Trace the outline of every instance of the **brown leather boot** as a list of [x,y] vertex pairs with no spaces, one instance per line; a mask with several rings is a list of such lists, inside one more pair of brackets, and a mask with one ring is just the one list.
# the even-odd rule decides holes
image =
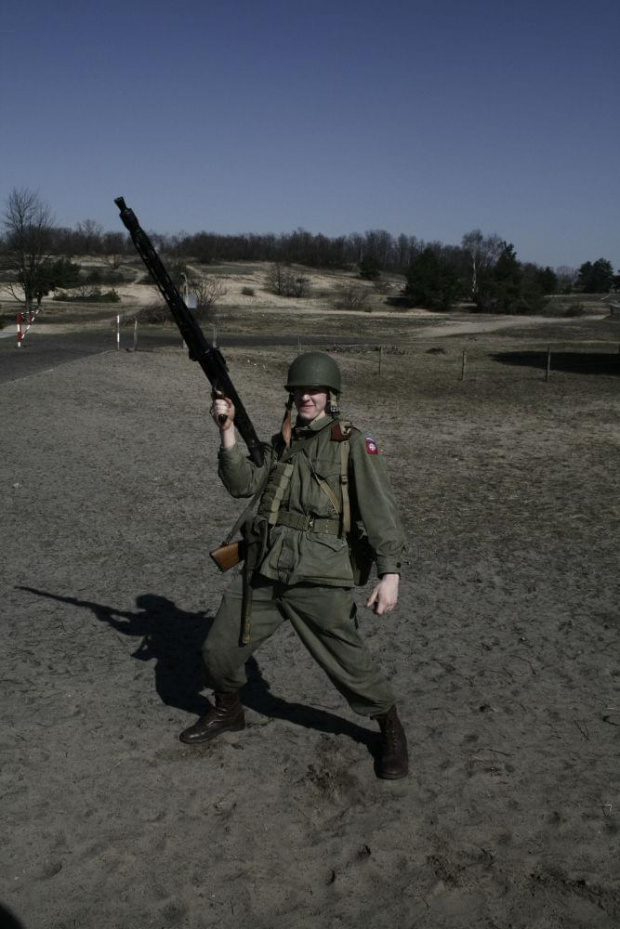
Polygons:
[[381,741],[377,767],[377,773],[380,778],[387,779],[398,779],[404,777],[408,774],[408,753],[406,736],[394,705],[388,712],[374,717],[379,724],[381,731]]
[[194,724],[182,732],[179,737],[182,742],[189,744],[200,744],[211,740],[223,732],[243,730],[245,726],[244,711],[237,692],[231,693],[215,693],[215,707],[209,713],[202,717]]

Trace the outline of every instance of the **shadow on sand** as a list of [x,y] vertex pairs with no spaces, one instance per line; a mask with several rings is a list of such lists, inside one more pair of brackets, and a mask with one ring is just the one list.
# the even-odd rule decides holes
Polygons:
[[[136,597],[136,612],[118,610],[110,606],[82,599],[58,595],[22,585],[18,589],[76,607],[90,610],[95,617],[123,635],[141,640],[131,656],[137,661],[154,661],[155,688],[163,703],[196,715],[204,715],[212,705],[202,692],[205,684],[201,650],[214,617],[211,611],[190,612],[179,609],[171,600],[156,594],[143,594]],[[247,684],[242,697],[245,706],[266,717],[284,720],[319,732],[344,735],[365,746],[374,755],[378,734],[326,711],[297,703],[292,703],[272,694],[269,682],[265,679],[255,657],[251,656],[246,663]]]
[[[551,372],[558,371],[571,373],[590,374],[620,375],[620,353],[616,351],[600,352],[592,352],[556,351],[551,351]],[[523,351],[521,352],[501,352],[490,355],[494,360],[504,364],[530,367],[546,370],[547,364],[547,351]]]
[[24,926],[22,922],[18,920],[12,912],[2,904],[0,904],[0,929],[24,929]]

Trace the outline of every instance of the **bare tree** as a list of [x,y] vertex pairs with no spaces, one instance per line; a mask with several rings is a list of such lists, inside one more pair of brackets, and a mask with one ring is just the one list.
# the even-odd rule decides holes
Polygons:
[[210,318],[214,310],[217,303],[227,292],[225,287],[221,281],[214,277],[207,277],[190,282],[189,291],[196,296],[196,309],[201,310]]
[[85,254],[97,253],[101,251],[101,247],[103,231],[103,226],[95,220],[90,219],[86,219],[77,223],[77,231],[82,240],[82,246]]
[[505,243],[500,237],[494,234],[485,237],[480,229],[476,229],[462,236],[462,248],[469,255],[471,262],[471,297],[475,299],[479,286],[479,276],[481,271],[495,263],[500,254]]
[[31,311],[34,300],[47,292],[46,275],[47,267],[51,259],[51,250],[54,224],[50,209],[37,192],[24,188],[14,188],[8,196],[3,217],[3,224],[6,230],[5,251],[5,267],[14,274],[16,280],[7,286],[13,297],[25,303],[27,312]]
[[281,262],[274,262],[267,271],[265,277],[265,283],[267,290],[278,295],[282,295],[283,291],[285,275],[287,270]]
[[102,238],[103,258],[106,263],[111,269],[116,270],[121,266],[126,250],[126,236],[118,232],[105,232]]
[[577,269],[572,267],[563,265],[556,268],[556,272],[558,280],[558,288],[561,293],[571,293],[575,288],[579,273]]
[[265,277],[266,288],[271,292],[281,296],[300,298],[307,297],[310,291],[310,281],[308,277],[295,271],[293,268],[287,267],[279,262],[275,262],[268,270]]

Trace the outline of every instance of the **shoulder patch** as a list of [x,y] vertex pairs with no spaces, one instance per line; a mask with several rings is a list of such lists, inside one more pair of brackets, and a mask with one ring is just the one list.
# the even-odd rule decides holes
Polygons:
[[367,454],[372,455],[379,455],[379,450],[378,446],[375,441],[371,435],[366,435],[365,440],[365,446]]

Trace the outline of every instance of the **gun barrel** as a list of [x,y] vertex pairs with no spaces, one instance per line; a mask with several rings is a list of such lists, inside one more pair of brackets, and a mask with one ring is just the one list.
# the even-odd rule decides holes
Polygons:
[[236,409],[235,424],[246,444],[253,460],[257,465],[262,466],[264,459],[264,450],[248,415],[228,374],[226,363],[219,349],[208,342],[197,321],[186,305],[173,281],[170,277],[149,238],[140,225],[135,213],[127,206],[123,197],[117,197],[114,202],[119,206],[121,220],[129,232],[135,247],[165,300],[187,346],[190,358],[198,362],[215,390],[220,391],[233,402]]

